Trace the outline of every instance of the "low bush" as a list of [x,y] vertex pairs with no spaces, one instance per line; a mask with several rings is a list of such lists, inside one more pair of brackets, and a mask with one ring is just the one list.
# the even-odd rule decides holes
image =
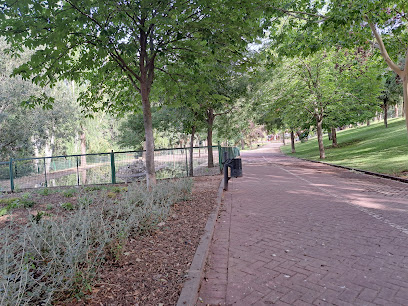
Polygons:
[[66,197],[73,197],[77,192],[77,190],[75,189],[67,189],[69,190],[64,190],[62,193],[63,196]]
[[88,290],[93,279],[99,267],[103,261],[110,258],[116,259],[120,257],[125,243],[129,236],[149,232],[157,228],[157,224],[166,219],[169,213],[171,205],[178,201],[187,199],[191,193],[192,179],[182,179],[174,181],[160,182],[150,190],[144,185],[138,184],[130,185],[127,193],[113,204],[113,200],[103,195],[100,203],[95,203],[97,198],[82,196],[83,202],[80,210],[73,211],[70,215],[63,218],[50,217],[44,218],[45,213],[41,212],[32,218],[30,223],[16,231],[16,224],[0,230],[2,240],[0,244],[0,304],[9,305],[19,305],[28,304],[37,305],[50,304],[57,299],[64,299],[71,296],[79,296]]
[[0,212],[0,216],[6,215],[7,214],[15,208],[21,208],[19,207],[29,208],[34,206],[35,205],[35,201],[29,199],[30,194],[23,194],[21,198],[8,198],[0,199],[0,207],[1,205]]
[[47,196],[47,195],[51,194],[51,190],[49,188],[45,187],[46,188],[42,188],[37,191],[38,194],[43,196]]
[[65,203],[61,203],[60,205],[63,209],[68,210],[74,210],[75,208],[74,204],[73,204],[70,202],[63,202]]

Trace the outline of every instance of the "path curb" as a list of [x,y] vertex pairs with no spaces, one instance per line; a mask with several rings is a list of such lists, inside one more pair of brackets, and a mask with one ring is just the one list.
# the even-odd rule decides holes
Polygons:
[[363,173],[368,175],[375,176],[392,180],[399,181],[404,183],[408,183],[408,179],[401,178],[385,174],[363,170],[355,168],[333,164],[321,161],[311,160],[303,158],[295,157],[301,160],[307,161],[315,163],[318,163],[348,170],[350,170]]
[[204,278],[204,270],[210,246],[214,232],[214,230],[221,204],[223,193],[223,178],[221,181],[218,190],[216,201],[216,208],[209,217],[204,230],[204,233],[197,248],[191,265],[188,274],[187,279],[184,283],[182,290],[177,303],[177,306],[191,306],[196,305],[198,298],[201,280]]

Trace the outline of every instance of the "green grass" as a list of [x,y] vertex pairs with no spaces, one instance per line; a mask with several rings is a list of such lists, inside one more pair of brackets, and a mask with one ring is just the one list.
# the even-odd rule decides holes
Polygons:
[[[375,123],[369,126],[364,126],[337,132],[338,144],[337,148],[331,147],[331,141],[329,141],[327,135],[324,136],[324,143],[326,155],[325,162],[346,166],[359,169],[382,173],[401,176],[404,172],[408,172],[408,138],[405,124],[405,120],[403,118],[390,120],[387,129],[382,122]],[[296,154],[291,154],[290,143],[282,148],[282,152],[288,155],[314,160],[319,160],[319,153],[317,139],[315,138],[303,143],[296,143]]]

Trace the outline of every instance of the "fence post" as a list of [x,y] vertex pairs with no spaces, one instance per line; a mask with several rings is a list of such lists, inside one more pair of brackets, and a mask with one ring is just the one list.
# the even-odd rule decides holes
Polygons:
[[46,164],[45,158],[43,158],[44,169],[45,181],[45,187],[48,187],[47,180]]
[[111,160],[111,174],[112,184],[116,184],[116,175],[115,162],[115,158],[113,150],[112,150],[110,154]]
[[186,154],[185,153],[186,157],[186,172],[188,178],[189,175],[188,160],[188,156],[187,149],[188,148],[184,147],[185,152]]
[[220,141],[218,141],[218,154],[219,162],[220,172],[221,174],[223,170],[222,161],[222,155]]
[[15,191],[14,190],[14,181],[13,164],[13,158],[11,158],[9,162],[9,166],[10,178],[10,182],[11,192]]
[[77,176],[77,184],[79,187],[80,183],[79,168],[79,160],[78,156],[76,156],[76,160]]

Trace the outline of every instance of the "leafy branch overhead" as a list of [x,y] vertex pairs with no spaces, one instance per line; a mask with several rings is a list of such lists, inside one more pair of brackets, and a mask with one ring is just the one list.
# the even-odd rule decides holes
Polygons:
[[[230,1],[173,1],[169,2],[144,0],[136,2],[126,1],[110,1],[101,3],[96,1],[54,0],[46,1],[29,0],[10,3],[6,1],[0,1],[0,35],[5,36],[10,46],[10,52],[22,51],[24,47],[35,50],[30,60],[14,72],[41,85],[53,84],[62,79],[74,80],[88,85],[88,92],[82,95],[82,104],[94,110],[107,109],[119,112],[127,112],[137,107],[137,102],[141,97],[146,142],[148,179],[155,185],[154,162],[154,145],[151,112],[150,95],[156,72],[166,74],[170,66],[177,66],[178,61],[188,62],[197,57],[217,55],[225,61],[239,59],[248,42],[261,33],[260,21],[261,15],[259,11],[253,9],[253,3],[249,1],[238,4]],[[234,18],[224,18],[234,12]]]

